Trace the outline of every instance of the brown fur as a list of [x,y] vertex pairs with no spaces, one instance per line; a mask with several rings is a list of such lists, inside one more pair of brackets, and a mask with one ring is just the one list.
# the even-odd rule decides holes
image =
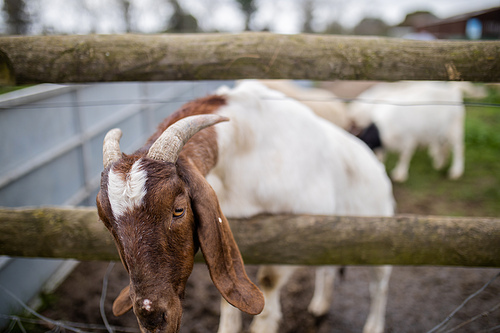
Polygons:
[[[146,155],[149,148],[167,127],[186,116],[214,112],[226,102],[222,97],[213,96],[191,102],[165,120],[144,147],[132,155],[124,155],[109,168],[122,174],[125,180],[133,164],[142,157],[142,168],[147,172],[146,193],[141,205],[115,219],[112,212],[107,189],[109,169],[103,171],[100,191],[97,197],[97,205],[100,218],[114,237],[121,259],[130,276],[130,288],[122,291],[113,305],[113,314],[120,315],[133,308],[143,332],[178,332],[182,313],[181,303],[187,279],[191,273],[196,251],[201,247],[214,284],[229,303],[248,313],[257,314],[263,309],[264,301],[261,292],[247,277],[240,254],[226,219],[222,213],[215,193],[204,177],[217,161],[217,142],[214,128],[207,128],[194,135],[185,145],[176,164],[149,159]],[[174,216],[175,209],[183,209],[182,216]]]

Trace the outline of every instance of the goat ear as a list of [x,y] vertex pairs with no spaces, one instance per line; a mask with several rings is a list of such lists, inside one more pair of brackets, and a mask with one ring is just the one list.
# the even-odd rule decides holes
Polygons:
[[259,314],[264,306],[264,297],[260,290],[251,282],[246,273],[241,255],[234,239],[228,222],[221,210],[215,192],[202,176],[197,173],[194,188],[191,188],[192,205],[198,225],[198,235],[200,246],[209,270],[212,281],[221,294],[228,302],[242,311],[254,315]]
[[130,296],[130,286],[128,285],[123,289],[115,300],[113,304],[112,311],[115,316],[120,316],[131,310],[133,306],[132,303]]

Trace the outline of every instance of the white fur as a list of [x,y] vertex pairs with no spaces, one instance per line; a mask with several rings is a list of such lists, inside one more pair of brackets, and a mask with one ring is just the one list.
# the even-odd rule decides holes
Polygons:
[[330,91],[318,88],[306,88],[298,86],[291,80],[261,80],[259,81],[269,88],[283,93],[289,97],[295,99],[309,107],[316,114],[342,128],[347,129],[350,125],[347,115],[347,111],[345,103],[339,100],[337,96]]
[[219,148],[219,162],[207,178],[216,191],[224,213],[230,217],[246,217],[262,213],[303,213],[355,215],[391,215],[393,211],[392,189],[383,166],[364,143],[336,126],[318,117],[304,105],[279,93],[252,81],[245,81],[228,94],[228,105],[220,109],[219,114],[229,117],[231,121],[216,125]]
[[450,147],[453,153],[452,165],[449,171],[449,177],[453,179],[459,178],[463,174],[464,164],[464,127],[465,109],[463,105],[463,91],[469,86],[456,83],[438,82],[398,82],[394,83],[379,83],[358,96],[357,101],[350,104],[348,113],[355,124],[360,127],[366,127],[371,122],[375,123],[378,128],[384,150],[398,153],[400,157],[398,162],[391,174],[393,180],[401,182],[407,180],[410,161],[415,150],[420,146],[428,147],[436,169],[442,168],[447,160]]
[[141,204],[146,193],[145,183],[146,185],[147,175],[146,171],[141,169],[141,158],[132,165],[130,172],[126,175],[124,179],[122,174],[114,172],[113,168],[110,170],[108,178],[108,194],[113,214],[116,220],[126,212],[132,210]]
[[[333,124],[317,116],[306,106],[255,81],[243,81],[234,89],[223,88],[217,92],[227,97],[228,103],[217,112],[222,115],[229,117],[230,121],[216,126],[219,149],[219,161],[207,177],[217,194],[223,212],[229,217],[246,217],[261,213],[277,213],[347,215],[369,215],[388,216],[394,213],[394,203],[391,184],[383,166],[364,143]],[[267,302],[263,313],[255,318],[251,326],[251,332],[276,332],[281,316],[279,301],[279,290],[292,274],[294,267],[264,266],[258,276],[272,273],[278,276],[276,285],[272,288],[262,288]],[[242,325],[234,307],[223,305],[219,332],[238,332]],[[323,293],[328,306],[324,306],[325,301],[315,298],[311,311],[322,315],[328,308],[330,296]],[[385,308],[370,317],[376,318],[374,328],[365,332],[380,332],[384,325]],[[324,290],[331,290],[333,278],[322,279],[326,285],[318,286]],[[378,298],[387,298],[386,294],[377,293]],[[334,273],[325,273],[328,277]]]

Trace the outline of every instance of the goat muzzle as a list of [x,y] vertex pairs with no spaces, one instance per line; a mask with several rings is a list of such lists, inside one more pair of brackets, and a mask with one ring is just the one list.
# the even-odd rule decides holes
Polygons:
[[182,313],[180,301],[176,302],[170,306],[166,307],[163,301],[154,301],[148,298],[136,299],[134,310],[142,333],[176,333],[179,331]]
[[149,332],[161,332],[162,328],[166,325],[167,321],[166,314],[160,309],[154,308],[152,302],[149,301],[149,299],[144,299],[146,300],[141,301],[136,310],[136,314],[141,326]]

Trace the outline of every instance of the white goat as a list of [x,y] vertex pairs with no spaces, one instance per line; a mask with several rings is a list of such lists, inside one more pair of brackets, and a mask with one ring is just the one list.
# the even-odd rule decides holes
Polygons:
[[463,90],[470,90],[470,84],[454,82],[396,82],[394,83],[380,83],[360,94],[356,101],[352,102],[348,108],[349,116],[356,126],[364,128],[373,123],[377,126],[382,144],[382,149],[376,153],[382,161],[385,157],[385,151],[399,153],[399,159],[390,176],[394,181],[403,182],[407,180],[410,162],[413,155],[418,146],[429,146],[429,153],[433,160],[433,168],[440,169],[446,164],[451,147],[453,156],[448,178],[456,179],[462,176],[464,169],[464,128],[465,108],[463,104]]
[[327,90],[318,88],[305,88],[299,86],[290,80],[258,80],[269,88],[283,93],[287,96],[297,100],[307,106],[315,113],[319,116],[346,130],[350,125],[347,113],[347,109],[345,103],[338,98],[335,94]]
[[[97,205],[100,218],[113,235],[124,265],[130,276],[130,285],[122,291],[114,303],[113,311],[117,316],[133,308],[143,332],[178,332],[182,310],[180,300],[193,265],[193,256],[200,246],[214,284],[228,303],[223,300],[219,332],[240,332],[241,326],[240,309],[251,314],[262,313],[254,318],[251,329],[254,333],[277,332],[281,315],[279,296],[280,290],[295,269],[289,266],[262,266],[257,276],[265,298],[246,276],[240,254],[232,236],[226,217],[246,217],[262,213],[288,213],[391,216],[395,210],[391,184],[382,165],[364,143],[336,126],[317,116],[304,105],[255,81],[243,81],[235,89],[221,88],[215,95],[190,102],[166,119],[144,146],[132,155],[122,154],[119,148],[120,131],[112,129],[106,137],[103,150],[104,168]],[[391,267],[375,267],[370,287],[372,302],[364,333],[381,333],[384,327],[386,300]],[[323,315],[329,310],[335,269],[326,267],[317,270],[316,290],[309,309],[314,315]],[[213,127],[203,128],[230,119]]]
[[[217,93],[228,99],[228,105],[220,109],[218,113],[231,119],[230,122],[216,126],[219,148],[219,162],[207,177],[216,192],[223,211],[228,217],[245,217],[263,213],[278,213],[346,215],[393,215],[393,200],[390,182],[382,166],[368,148],[360,141],[341,129],[318,117],[302,104],[278,92],[266,88],[257,82],[245,81],[233,90],[221,88]],[[295,268],[288,266],[263,266],[258,274],[259,282],[272,281],[271,285],[260,283],[267,302],[263,312],[255,318],[251,327],[252,332],[277,332],[281,314],[279,297],[281,288],[290,277]],[[376,268],[372,285],[372,308],[363,332],[383,332],[386,296],[390,267]],[[317,269],[316,289],[308,311],[318,316],[323,315],[329,310],[336,268],[325,268]],[[219,333],[238,332],[241,327],[238,310],[223,302]]]

